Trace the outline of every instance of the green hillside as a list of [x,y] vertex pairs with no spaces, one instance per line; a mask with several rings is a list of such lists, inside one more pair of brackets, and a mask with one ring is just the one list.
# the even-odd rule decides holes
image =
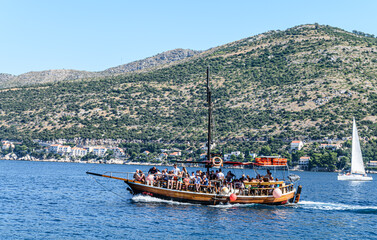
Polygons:
[[298,26],[284,31],[272,31],[211,49],[184,61],[144,73],[131,74],[94,80],[81,80],[7,89],[0,90],[0,137],[4,139],[32,138],[45,140],[82,138],[95,139],[127,139],[171,141],[202,141],[206,138],[205,73],[207,65],[211,67],[211,86],[213,90],[216,140],[223,141],[242,139],[250,139],[259,140],[274,137],[278,139],[316,139],[349,137],[351,133],[351,122],[353,115],[358,122],[360,135],[368,138],[377,136],[377,67],[377,39],[348,32],[337,28],[315,24]]

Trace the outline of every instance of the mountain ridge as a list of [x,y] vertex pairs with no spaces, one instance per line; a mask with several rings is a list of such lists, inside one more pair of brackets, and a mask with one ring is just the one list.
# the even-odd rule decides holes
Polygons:
[[36,84],[72,80],[105,77],[115,75],[119,75],[137,71],[145,71],[162,65],[166,65],[176,61],[180,61],[193,56],[202,52],[195,50],[178,48],[173,50],[166,51],[144,59],[106,69],[102,71],[85,71],[69,69],[55,69],[40,71],[32,71],[18,75],[13,75],[4,73],[0,73],[0,88],[13,87],[17,87]]

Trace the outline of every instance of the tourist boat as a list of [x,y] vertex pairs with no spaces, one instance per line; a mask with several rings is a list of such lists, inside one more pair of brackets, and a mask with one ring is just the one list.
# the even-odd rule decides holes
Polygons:
[[338,175],[338,180],[355,181],[371,181],[374,179],[370,176],[367,176],[366,172],[365,171],[359,139],[358,133],[355,120],[353,117],[353,122],[352,143],[352,151],[351,168],[351,172],[349,173],[342,173]]
[[[124,177],[120,172],[116,176],[112,173],[103,174],[87,172],[87,174],[124,181],[129,186],[128,190],[134,195],[139,194],[146,195],[162,199],[208,205],[227,204],[261,204],[280,205],[290,203],[296,203],[300,200],[301,186],[296,186],[299,177],[295,175],[287,175],[287,179],[284,177],[279,180],[260,182],[244,182],[238,187],[228,187],[221,181],[212,181],[209,186],[200,186],[198,191],[194,184],[190,184],[187,189],[179,190],[174,186],[174,180],[171,188],[167,187],[167,182],[162,180],[145,182],[136,180],[133,177],[134,173],[124,173]],[[222,156],[211,153],[211,147],[212,143],[211,136],[212,107],[211,96],[211,92],[209,86],[209,69],[207,69],[207,92],[208,114],[207,160],[202,162],[196,161],[181,161],[185,163],[203,164],[209,174],[210,168],[217,167],[221,167],[225,165],[234,166],[251,165],[255,171],[260,168],[262,169],[285,170],[277,172],[286,172],[288,169],[287,160],[279,157],[265,157],[257,158],[255,163],[247,163],[227,161],[223,161]]]

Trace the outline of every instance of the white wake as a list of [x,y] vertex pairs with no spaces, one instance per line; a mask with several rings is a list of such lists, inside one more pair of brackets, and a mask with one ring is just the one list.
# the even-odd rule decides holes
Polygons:
[[182,205],[194,205],[190,203],[176,202],[178,201],[167,200],[161,199],[146,195],[136,195],[132,197],[132,199],[134,202],[143,203],[163,203],[167,204]]
[[328,211],[349,211],[347,210],[356,211],[366,211],[370,210],[373,211],[377,211],[377,206],[364,206],[347,204],[337,203],[316,202],[313,201],[302,201],[298,203],[298,206],[307,209],[323,210]]

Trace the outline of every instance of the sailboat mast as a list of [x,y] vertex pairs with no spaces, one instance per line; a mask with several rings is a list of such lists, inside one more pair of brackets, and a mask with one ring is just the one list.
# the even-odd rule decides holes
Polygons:
[[211,93],[209,85],[209,67],[207,67],[207,94],[208,112],[208,127],[207,152],[207,159],[208,163],[206,164],[207,170],[208,173],[211,166],[211,152],[210,154],[211,148],[211,126],[212,110]]

